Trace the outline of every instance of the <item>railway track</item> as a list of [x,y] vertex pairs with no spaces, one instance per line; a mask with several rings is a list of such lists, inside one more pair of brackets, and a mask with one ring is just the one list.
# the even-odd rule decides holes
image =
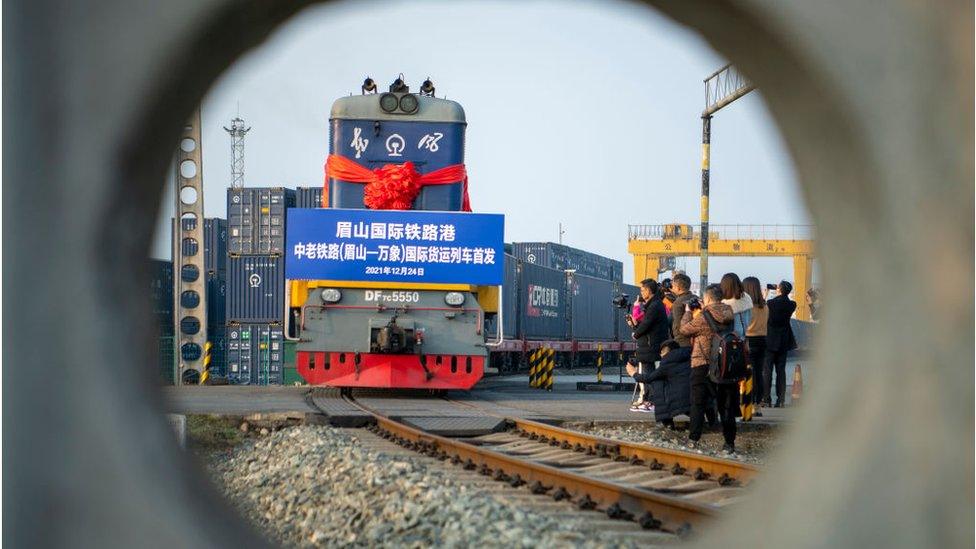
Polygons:
[[[349,395],[343,395],[344,401],[372,417],[368,430],[403,447],[517,487],[522,487],[539,496],[546,495],[557,501],[571,501],[581,510],[603,511],[610,518],[634,522],[642,527],[684,536],[721,515],[723,509],[741,499],[748,485],[759,471],[757,467],[739,462],[598,437],[524,419],[506,419],[507,430],[473,437],[451,438],[428,432],[391,417],[383,411],[365,405]],[[478,406],[447,400],[453,406]]]

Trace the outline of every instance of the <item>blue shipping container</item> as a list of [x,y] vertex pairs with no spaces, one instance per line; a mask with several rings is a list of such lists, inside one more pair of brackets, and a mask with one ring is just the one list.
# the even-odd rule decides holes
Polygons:
[[174,332],[174,280],[173,263],[169,261],[150,259],[150,300],[154,320],[157,324],[160,336],[172,336]]
[[622,278],[623,266],[622,262],[579,249],[550,242],[517,242],[512,245],[513,255],[524,262],[560,270],[574,270],[580,274],[620,282]]
[[594,341],[612,341],[617,333],[615,308],[612,302],[616,285],[613,281],[582,275],[569,273],[567,277],[567,292],[570,302],[570,312],[571,338],[575,340]]
[[[504,261],[504,281],[502,289],[502,299],[503,335],[505,339],[514,339],[517,335],[519,299],[518,294],[518,260],[511,255],[505,254]],[[486,333],[490,339],[497,339],[497,316],[486,319]]]
[[232,255],[261,254],[282,254],[284,250],[286,209],[295,206],[295,190],[280,188],[246,188],[238,189],[228,188],[227,193],[227,245],[228,253]]
[[222,271],[207,272],[206,287],[206,293],[208,337],[212,340],[217,331],[223,332],[226,321],[226,273]]
[[226,304],[226,319],[228,323],[282,323],[284,318],[284,260],[283,256],[248,255],[228,257]]
[[281,385],[284,361],[284,339],[281,327],[264,324],[227,326],[226,375],[230,383],[249,385]]
[[617,340],[624,342],[632,341],[631,335],[632,331],[626,322],[626,315],[632,313],[632,304],[639,298],[640,292],[640,288],[634,285],[619,283],[617,287],[614,298],[622,294],[626,294],[630,305],[626,308],[622,309],[616,308]]
[[528,263],[522,261],[519,272],[519,330],[521,338],[531,340],[549,339],[554,340],[565,340],[568,335],[567,301],[565,296],[566,278],[565,272]]
[[204,225],[204,237],[205,269],[208,273],[214,271],[226,271],[227,243],[227,220],[222,218],[206,218]]

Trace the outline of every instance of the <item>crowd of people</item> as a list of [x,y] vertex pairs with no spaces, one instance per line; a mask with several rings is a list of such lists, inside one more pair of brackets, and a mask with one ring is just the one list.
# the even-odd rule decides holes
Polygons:
[[[797,347],[789,321],[798,305],[788,297],[794,288],[787,280],[764,288],[756,277],[741,279],[734,273],[726,273],[719,284],[711,284],[705,288],[700,299],[690,291],[691,279],[685,273],[676,273],[672,278],[660,282],[650,278],[641,282],[640,295],[627,318],[636,342],[636,353],[626,367],[636,384],[632,411],[653,413],[656,421],[673,428],[676,415],[690,416],[687,447],[697,449],[706,422],[713,427],[721,426],[725,442],[723,450],[727,453],[735,453],[736,418],[746,421],[762,416],[762,407],[781,407],[785,405],[785,370],[787,353]],[[747,366],[740,380],[719,379],[709,362],[716,362],[715,346],[723,335],[729,341],[741,341]]]

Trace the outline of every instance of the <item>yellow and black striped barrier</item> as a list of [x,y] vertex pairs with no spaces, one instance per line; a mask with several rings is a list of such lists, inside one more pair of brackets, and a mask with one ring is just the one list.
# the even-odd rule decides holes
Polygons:
[[553,348],[544,349],[543,374],[542,383],[539,384],[539,388],[543,388],[550,392],[552,391],[554,380],[553,374],[555,361],[554,359],[555,353]]
[[596,360],[597,372],[597,383],[602,383],[603,379],[602,369],[603,365],[603,348],[602,344],[597,344],[597,356]]
[[212,343],[208,340],[204,346],[203,366],[203,370],[201,373],[199,383],[201,385],[205,385],[209,379],[212,356]]
[[529,386],[534,388],[538,386],[540,367],[539,369],[540,363],[541,349],[533,350],[529,355]]

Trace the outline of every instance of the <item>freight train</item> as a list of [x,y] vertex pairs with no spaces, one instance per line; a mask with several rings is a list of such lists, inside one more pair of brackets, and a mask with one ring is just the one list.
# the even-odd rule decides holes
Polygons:
[[[570,367],[595,365],[601,356],[604,364],[620,363],[636,349],[624,317],[629,309],[617,307],[612,301],[623,293],[631,303],[639,295],[639,288],[621,281],[580,274],[576,261],[566,264],[561,260],[545,259],[540,256],[524,259],[506,254],[500,345],[492,349],[490,365],[502,372],[512,372],[526,368],[528,355],[534,350],[545,347],[555,350],[557,365]],[[569,256],[591,255],[597,262],[613,266],[613,260],[569,248]],[[488,319],[488,335],[496,338],[499,330],[498,316]],[[512,249],[540,248],[540,243],[517,244]],[[597,272],[612,272],[600,267]],[[566,247],[549,243],[551,247]]]
[[[470,388],[482,377],[488,354],[485,332],[485,314],[497,312],[498,287],[457,284],[323,280],[293,280],[288,283],[290,318],[296,319],[299,336],[296,351],[296,369],[308,383],[344,387],[416,388],[436,390]],[[459,103],[434,96],[434,85],[427,79],[418,93],[412,93],[400,77],[383,93],[377,93],[376,84],[369,78],[362,87],[362,95],[337,99],[331,109],[329,151],[321,202],[323,208],[470,212],[464,163],[465,112]],[[414,197],[393,189],[404,179],[388,180],[385,189],[356,175],[403,170],[404,176],[421,187]],[[438,181],[425,185],[425,175],[442,174]]]

